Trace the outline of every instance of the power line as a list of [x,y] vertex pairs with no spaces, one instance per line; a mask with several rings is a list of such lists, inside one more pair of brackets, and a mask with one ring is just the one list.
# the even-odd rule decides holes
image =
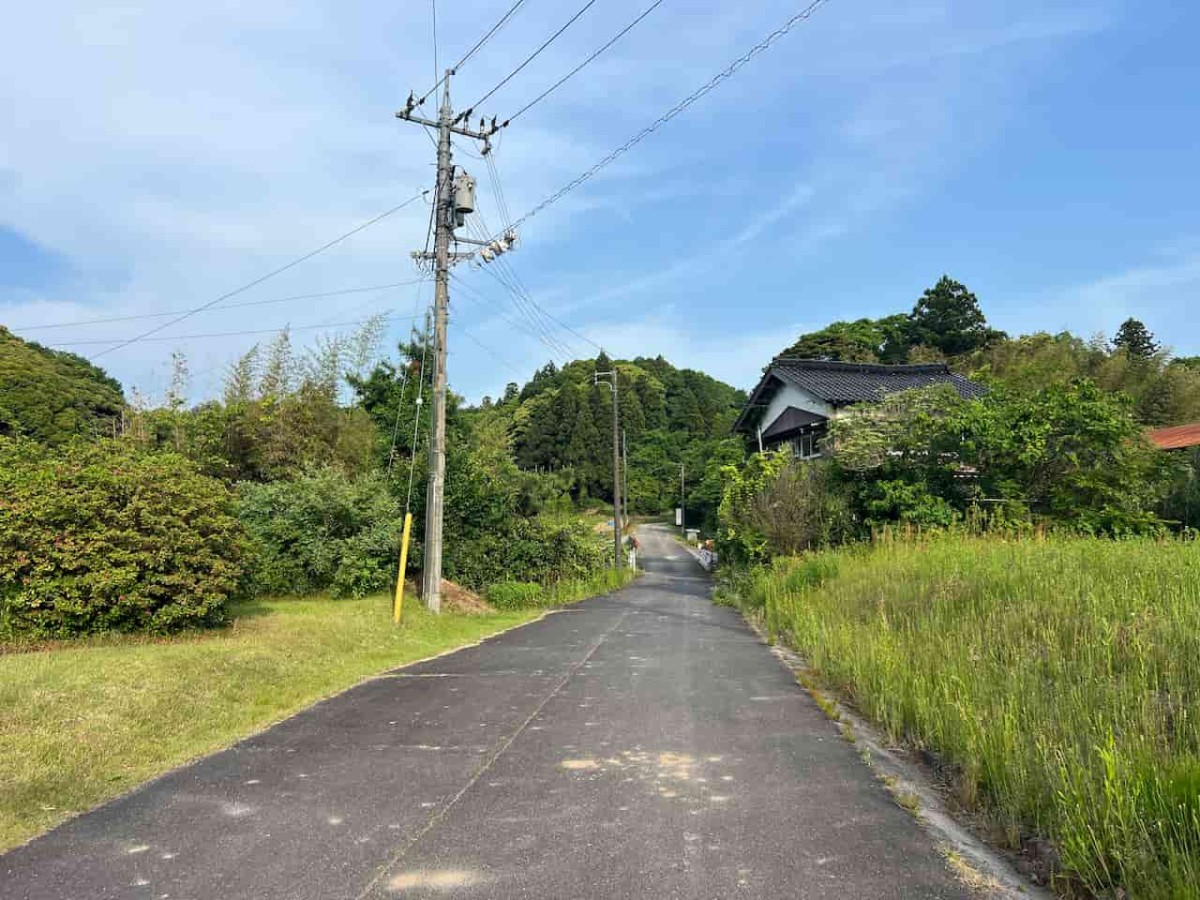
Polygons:
[[[292,331],[301,331],[362,325],[373,321],[376,317],[353,321],[324,323],[302,326],[288,326],[265,329],[201,333],[161,337],[143,338],[147,341],[162,342],[184,341],[199,339],[236,337],[254,335],[278,333],[285,330]],[[115,343],[114,339],[84,339],[86,340],[69,341],[51,345],[55,347],[64,347]],[[386,319],[396,321],[403,320],[404,316],[397,319],[389,314],[381,314]]]
[[[523,322],[488,300],[474,286],[463,280],[459,276],[452,274],[452,278],[462,290],[460,296],[464,297],[484,310],[495,313],[515,331],[520,334],[527,335],[543,344],[550,350],[552,357],[561,361],[565,358],[563,351],[545,338],[527,319]],[[519,311],[519,307],[514,302],[512,306],[514,311]]]
[[167,322],[146,331],[95,354],[92,358],[95,359],[143,340],[184,320],[248,290],[320,254],[364,230],[398,212],[428,193],[428,190],[424,190],[386,211],[342,234],[334,239],[278,268],[208,302],[183,313]]
[[[398,399],[391,444],[388,457],[387,474],[389,481],[394,464],[396,449],[401,421],[405,392],[410,368],[409,365],[403,365],[403,373],[401,386]],[[417,318],[420,305],[421,286],[419,284],[414,296],[414,308],[413,321]],[[421,385],[418,385],[418,396],[420,396]],[[415,454],[415,444],[410,448]],[[418,405],[414,414],[420,410]]]
[[516,367],[516,365],[480,340],[463,325],[455,320],[451,319],[451,324],[455,326],[460,332],[483,350],[519,377],[523,378],[524,374]]
[[409,471],[405,512],[410,512],[417,452],[417,442],[419,434],[420,413],[424,388],[424,371],[429,341],[430,319],[431,307],[427,307],[425,328],[422,337],[422,354],[418,374],[416,399],[414,401],[414,419]]
[[550,87],[508,118],[509,123],[514,121],[528,110],[542,101],[615,44],[659,6],[665,0],[656,0],[652,4],[613,37]]
[[[574,355],[573,350],[555,336],[541,307],[534,301],[514,271],[509,268],[506,260],[497,259],[493,265],[483,267],[485,272],[503,286],[509,294],[515,308],[522,314],[532,327],[540,333],[540,339],[557,354],[569,361]],[[471,226],[479,237],[486,239],[487,233],[482,214],[477,211],[478,222],[472,222]]]
[[512,223],[512,228],[518,227],[593,177],[600,171],[684,111],[694,103],[731,77],[754,58],[792,30],[797,24],[810,18],[827,0],[814,0],[807,7],[794,15],[762,41],[652,123],[625,143],[614,150],[588,170],[550,196]]
[[[415,279],[395,283],[289,296],[256,301],[247,301],[229,304],[205,311],[217,311],[274,304],[299,300],[315,299],[376,291],[385,291],[418,283],[425,279]],[[185,310],[170,311],[88,319],[28,326],[16,326],[21,332],[86,326],[156,318],[164,318],[179,314]]]
[[457,70],[463,65],[500,29],[523,4],[526,0],[517,0],[506,12],[455,65],[453,68]]
[[[498,266],[500,271],[508,275],[508,280],[515,282],[515,288],[510,288],[523,297],[525,303],[529,305],[533,311],[532,315],[544,317],[587,344],[599,350],[603,349],[599,344],[579,332],[559,319],[538,303],[521,279],[516,271],[505,257],[499,257],[493,263],[482,267],[499,280],[504,281],[492,271],[492,266]],[[571,349],[555,339],[558,344],[566,349],[568,360],[575,355]],[[483,238],[487,238],[487,230],[481,213],[479,214],[480,224],[484,227]]]
[[[465,297],[484,310],[494,312],[516,332],[530,337],[546,346],[550,352],[551,358],[561,363],[569,362],[573,356],[570,352],[562,350],[561,346],[549,340],[534,326],[528,323],[527,317],[524,324],[489,301],[473,286],[456,275],[452,275],[453,280],[462,289],[459,296]],[[516,304],[512,303],[514,310],[521,309]]]
[[440,68],[438,60],[437,18],[437,11],[436,0],[431,0],[432,34],[433,62],[435,79],[439,77]]
[[[526,0],[517,0],[506,12],[476,43],[467,53],[454,64],[451,70],[458,70],[500,29],[523,4]],[[420,106],[441,86],[445,79],[445,73],[439,77],[435,70],[436,83],[427,91],[421,97],[415,104]]]
[[478,108],[520,72],[584,14],[597,0],[589,0],[574,15],[519,65],[481,98],[469,107],[464,115],[468,114],[473,110]]

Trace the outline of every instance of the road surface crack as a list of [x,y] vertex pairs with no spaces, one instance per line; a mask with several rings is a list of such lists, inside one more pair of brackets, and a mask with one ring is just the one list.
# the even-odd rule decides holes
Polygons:
[[434,812],[423,826],[401,846],[391,858],[377,870],[372,878],[356,896],[356,900],[363,900],[373,893],[382,881],[427,834],[433,830],[508,750],[515,741],[538,716],[547,704],[558,695],[580,669],[587,663],[602,644],[621,624],[630,613],[627,609],[590,645],[586,653],[570,667],[564,675],[537,704],[531,712],[500,744],[483,762],[456,794]]

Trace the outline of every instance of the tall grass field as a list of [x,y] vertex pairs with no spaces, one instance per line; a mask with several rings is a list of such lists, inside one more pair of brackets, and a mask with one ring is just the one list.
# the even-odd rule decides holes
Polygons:
[[837,690],[894,737],[933,750],[950,765],[960,801],[985,811],[1001,837],[1015,847],[1032,836],[1050,840],[1058,859],[1057,887],[1064,892],[1140,898],[1198,898],[1200,885],[1200,543],[1061,538],[1011,540],[950,535],[911,540],[890,540],[779,562],[739,586],[739,603],[762,614],[769,633],[804,654],[820,681]]

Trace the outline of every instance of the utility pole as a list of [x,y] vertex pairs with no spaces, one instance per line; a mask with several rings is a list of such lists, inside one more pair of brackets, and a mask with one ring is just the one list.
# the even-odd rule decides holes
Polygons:
[[686,538],[686,495],[685,464],[680,465],[681,492],[680,499],[680,518],[681,532]]
[[411,92],[404,109],[396,113],[396,117],[423,126],[437,129],[437,178],[434,202],[435,243],[433,253],[417,251],[412,254],[417,261],[433,263],[435,273],[433,403],[429,448],[429,467],[426,499],[423,592],[424,603],[432,612],[439,612],[442,576],[446,440],[447,338],[450,266],[462,260],[471,258],[475,254],[451,252],[451,241],[483,246],[485,261],[509,249],[516,240],[511,231],[498,241],[484,242],[457,237],[454,230],[463,224],[465,215],[474,212],[474,179],[461,169],[456,177],[452,160],[451,135],[456,134],[483,142],[483,155],[490,152],[490,137],[509,123],[487,125],[481,120],[479,130],[473,130],[465,123],[474,110],[469,109],[456,116],[451,103],[450,84],[454,69],[447,69],[442,82],[442,98],[437,120],[432,120],[415,115],[413,111],[425,101],[417,101]]
[[629,510],[628,506],[629,496],[629,472],[627,454],[627,438],[625,430],[623,428],[621,433],[622,443],[622,463],[623,485],[623,521],[629,522]]
[[[614,567],[621,569],[623,559],[622,548],[621,483],[621,452],[619,411],[618,376],[614,362],[613,370],[608,372],[598,372],[594,374],[594,383],[603,383],[609,386],[612,392],[613,408],[613,477],[614,497],[613,508],[614,530]],[[609,379],[602,382],[602,378]]]

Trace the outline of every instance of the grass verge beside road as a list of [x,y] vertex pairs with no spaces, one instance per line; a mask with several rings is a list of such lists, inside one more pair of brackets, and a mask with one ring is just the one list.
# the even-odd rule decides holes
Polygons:
[[914,541],[887,541],[784,561],[733,586],[739,606],[762,617],[769,632],[803,654],[817,677],[882,726],[893,738],[934,750],[948,765],[961,804],[985,812],[999,839],[1015,848],[1034,838],[1049,839],[1060,875],[1057,887],[1068,893],[1078,886],[1106,897],[1175,898],[1200,896],[1200,543],[1085,539],[1009,540],[946,536]]
[[482,616],[430,615],[414,599],[405,603],[405,623],[394,629],[390,619],[390,597],[359,600],[304,599],[257,602],[241,607],[232,626],[219,632],[162,640],[116,636],[46,650],[0,654],[0,849],[11,847],[166,770],[231,743],[378,672],[469,643],[537,617],[539,610],[517,610]]

